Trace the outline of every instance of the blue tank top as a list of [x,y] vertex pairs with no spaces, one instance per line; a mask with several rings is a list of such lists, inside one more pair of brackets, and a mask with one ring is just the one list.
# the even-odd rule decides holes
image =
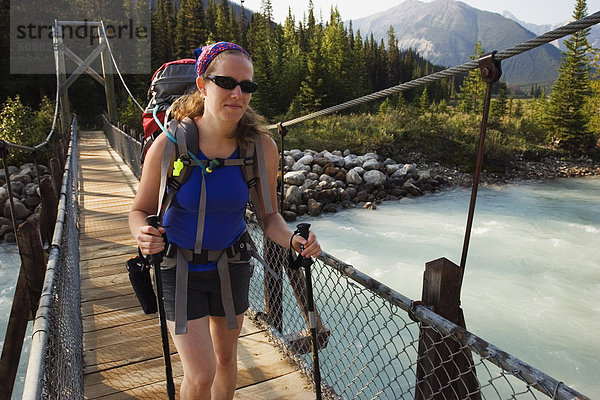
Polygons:
[[[206,178],[206,210],[202,249],[219,250],[231,246],[247,227],[244,219],[246,206],[249,199],[249,190],[239,166],[227,166],[218,168],[203,176],[201,168],[194,167],[189,178],[180,188],[163,218],[163,222],[168,240],[183,248],[194,249],[197,229],[198,209],[200,198],[201,180]],[[216,261],[205,265],[188,263],[191,271],[204,271],[216,269]],[[237,148],[228,159],[239,159],[239,153]],[[202,160],[208,159],[200,150],[197,157]]]

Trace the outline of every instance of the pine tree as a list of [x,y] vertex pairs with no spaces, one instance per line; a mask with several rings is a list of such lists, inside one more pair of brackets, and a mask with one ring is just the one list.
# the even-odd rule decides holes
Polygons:
[[174,43],[174,23],[172,6],[170,0],[158,0],[155,5],[155,11],[152,16],[151,23],[152,23],[151,30],[152,54],[153,70],[156,69],[165,62],[173,59],[175,54]]
[[[553,146],[564,149],[575,154],[587,153],[595,146],[595,138],[588,128],[589,116],[586,112],[584,105],[587,97],[591,92],[589,69],[589,60],[587,54],[589,47],[587,36],[591,32],[589,28],[577,32],[570,36],[564,43],[567,49],[563,54],[563,59],[559,68],[559,76],[553,87],[548,108],[548,127],[550,131],[550,141]],[[577,20],[587,15],[587,6],[585,0],[577,0],[573,16]]]
[[387,58],[387,86],[394,86],[400,83],[400,53],[398,47],[398,41],[395,34],[394,29],[391,24],[387,33],[388,37]]
[[[463,112],[468,112],[481,113],[483,109],[483,105],[486,88],[486,85],[481,78],[480,71],[476,69],[470,71],[463,81],[463,83],[460,87],[459,98],[459,109]],[[479,40],[475,45],[474,55],[470,57],[472,60],[476,60],[484,54],[481,42]]]

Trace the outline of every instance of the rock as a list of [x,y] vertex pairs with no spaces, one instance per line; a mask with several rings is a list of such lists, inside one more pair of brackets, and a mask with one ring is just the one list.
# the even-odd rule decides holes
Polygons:
[[283,217],[285,221],[289,222],[296,221],[296,213],[295,213],[291,211],[284,211],[282,214]]
[[11,219],[0,216],[0,226],[8,225],[12,226],[12,222]]
[[339,168],[329,165],[324,170],[324,174],[328,175],[332,177],[337,176],[335,175],[339,172]]
[[19,181],[14,181],[10,183],[13,194],[14,195],[20,195],[25,186],[25,185],[23,182]]
[[308,214],[312,216],[316,216],[321,214],[322,208],[322,203],[319,202],[313,199],[309,199],[308,202]]
[[387,158],[387,159],[383,161],[384,166],[392,165],[394,164],[398,164],[395,161],[390,158]]
[[316,188],[319,181],[318,182],[318,177],[314,177],[316,178],[314,179],[307,178],[303,183],[301,187],[302,192],[303,191],[307,189],[314,189]]
[[382,172],[378,170],[371,170],[366,172],[363,176],[363,180],[368,184],[372,184],[378,186],[378,185],[382,185],[387,179],[386,175]]
[[24,187],[23,192],[26,196],[35,196],[39,197],[39,192],[38,185],[34,183],[29,183]]
[[319,174],[313,172],[309,172],[306,177],[308,179],[313,180],[318,182],[319,178],[319,176],[323,173]]
[[320,165],[318,166],[324,167],[331,162],[321,153],[316,154],[313,161],[315,165]]
[[3,240],[10,243],[14,243],[16,242],[16,238],[14,232],[12,231],[5,233]]
[[342,155],[345,157],[351,154],[350,150],[348,149],[344,150],[344,151]]
[[8,198],[8,192],[6,188],[2,187],[0,187],[0,204],[4,204],[4,203]]
[[298,149],[291,149],[293,150],[289,150],[289,155],[293,157],[295,161],[296,160],[299,160],[305,153]]
[[291,168],[292,171],[302,171],[309,172],[310,170],[310,165],[306,165],[300,162],[296,162]]
[[322,174],[319,178],[320,183],[321,182],[325,182],[329,184],[332,184],[336,182],[335,178],[331,176],[326,174]]
[[13,232],[12,224],[1,224],[0,227],[0,239],[4,237],[7,232]]
[[337,212],[337,208],[334,203],[330,203],[323,206],[322,211],[322,212],[327,213],[333,213]]
[[360,185],[363,181],[363,180],[357,169],[358,168],[353,168],[346,174],[345,183],[349,185],[356,185],[356,186]]
[[284,158],[284,166],[290,168],[294,165],[295,161],[294,157],[293,157],[289,155],[285,155]]
[[286,183],[292,185],[302,185],[302,184],[306,178],[306,172],[304,171],[293,171],[286,173],[284,176],[284,183]]
[[367,209],[374,210],[377,208],[375,204],[371,202],[367,202],[363,205],[363,209]]
[[341,155],[336,155],[328,152],[324,152],[324,157],[331,163],[335,166],[340,167],[344,167],[345,165],[345,161],[343,157],[342,158],[341,153],[337,152]]
[[352,199],[353,202],[356,203],[363,202],[367,201],[369,195],[366,191],[362,190],[361,190],[356,193],[356,194]]
[[313,162],[314,157],[313,156],[309,154],[306,154],[296,161],[296,163],[299,163],[310,166]]
[[285,198],[284,196],[284,201],[288,202],[289,204],[293,204],[297,205],[302,203],[302,192],[300,188],[296,185],[290,185],[286,191]]
[[299,216],[306,215],[308,212],[308,206],[303,204],[302,205],[298,205],[297,210],[297,215],[301,215]]
[[353,187],[349,187],[344,190],[345,195],[347,195],[348,199],[351,200],[355,197],[357,193],[357,189]]
[[366,171],[374,170],[378,170],[382,168],[382,164],[378,161],[375,159],[370,158],[365,161],[362,166]]
[[27,196],[23,201],[23,202],[27,207],[27,208],[31,210],[35,209],[35,207],[41,203],[41,198],[36,196]]
[[388,175],[392,175],[396,172],[400,170],[403,166],[401,166],[398,164],[385,164],[384,162],[385,168],[385,170]]
[[26,174],[19,173],[17,174],[11,175],[10,180],[12,182],[21,182],[24,186],[32,182],[32,179],[30,175]]
[[414,164],[405,164],[403,168],[407,173],[411,173],[415,171],[416,169],[416,165]]
[[379,156],[375,153],[366,153],[364,156],[365,159],[371,159],[378,160],[379,158]]
[[407,174],[407,170],[403,168],[401,168],[393,173],[390,177],[392,179],[400,179],[404,180]]
[[[15,217],[16,220],[22,220],[28,217],[32,213],[28,209],[22,202],[17,199],[14,199]],[[6,199],[4,206],[4,217],[11,218],[10,200]]]
[[313,164],[312,167],[312,172],[320,176],[320,175],[324,173],[324,171],[323,167],[317,164]]
[[351,154],[344,157],[344,165],[347,170],[349,170],[353,168],[358,166],[362,166],[362,162],[360,161],[356,155]]
[[422,195],[421,189],[420,189],[416,186],[410,181],[406,181],[403,186],[403,189],[407,191],[410,194],[414,196],[418,196]]

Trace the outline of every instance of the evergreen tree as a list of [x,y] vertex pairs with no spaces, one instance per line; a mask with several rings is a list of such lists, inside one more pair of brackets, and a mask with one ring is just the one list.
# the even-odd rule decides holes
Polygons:
[[289,7],[287,17],[284,24],[283,39],[283,45],[281,91],[281,102],[288,106],[291,104],[299,89],[301,82],[305,75],[306,67],[305,57],[300,46],[299,38],[295,25],[295,20]]
[[401,63],[400,58],[400,52],[398,48],[398,41],[395,34],[394,29],[391,24],[387,33],[388,37],[387,58],[387,86],[394,86],[400,83],[400,67]]
[[[460,87],[459,100],[459,107],[460,111],[470,113],[468,112],[481,113],[483,109],[484,98],[486,89],[486,85],[481,78],[481,75],[479,69],[475,69],[470,71],[463,81],[463,83]],[[476,60],[482,56],[485,53],[479,40],[475,45],[474,55],[470,57],[472,60]]]
[[[553,87],[548,108],[548,119],[552,145],[577,154],[590,151],[595,146],[595,138],[588,128],[589,116],[584,109],[585,101],[591,90],[588,59],[587,53],[589,46],[587,35],[591,32],[589,28],[577,32],[570,36],[564,43],[567,49],[563,54],[563,59],[559,68],[559,76]],[[587,15],[587,6],[585,0],[577,0],[573,16],[577,20]]]
[[496,126],[500,125],[501,121],[507,110],[507,85],[505,81],[502,81],[501,80],[497,98],[491,103],[490,118],[490,122],[492,126]]
[[175,36],[176,58],[189,58],[193,56],[193,50],[206,44],[207,35],[205,19],[202,0],[180,0],[180,7],[176,16]]
[[157,0],[155,7],[155,11],[152,15],[151,22],[152,62],[154,71],[165,62],[173,59],[175,54],[174,43],[174,22],[172,5],[170,0]]

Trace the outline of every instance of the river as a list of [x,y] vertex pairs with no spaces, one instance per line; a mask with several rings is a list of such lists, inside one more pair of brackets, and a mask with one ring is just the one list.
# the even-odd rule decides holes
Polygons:
[[[482,187],[479,191],[462,292],[462,304],[468,330],[592,398],[600,398],[600,306],[600,262],[598,256],[598,244],[600,240],[600,178],[580,178]],[[414,300],[421,297],[422,278],[425,263],[443,256],[459,265],[469,202],[470,190],[458,188],[433,195],[382,203],[375,211],[354,209],[303,220],[311,223],[325,250]],[[15,245],[0,244],[0,334],[4,334],[17,276],[18,254]],[[21,370],[13,398],[19,398],[24,374]],[[20,362],[26,367],[28,354]]]
[[[592,398],[600,398],[600,306],[600,262],[598,254],[600,239],[600,178],[580,178],[482,187],[479,191],[462,291],[461,304],[469,330],[477,335]],[[443,257],[460,264],[471,189],[455,189],[438,194],[380,204],[375,211],[354,209],[307,220],[318,235],[323,249],[412,299],[420,299],[425,262]]]

